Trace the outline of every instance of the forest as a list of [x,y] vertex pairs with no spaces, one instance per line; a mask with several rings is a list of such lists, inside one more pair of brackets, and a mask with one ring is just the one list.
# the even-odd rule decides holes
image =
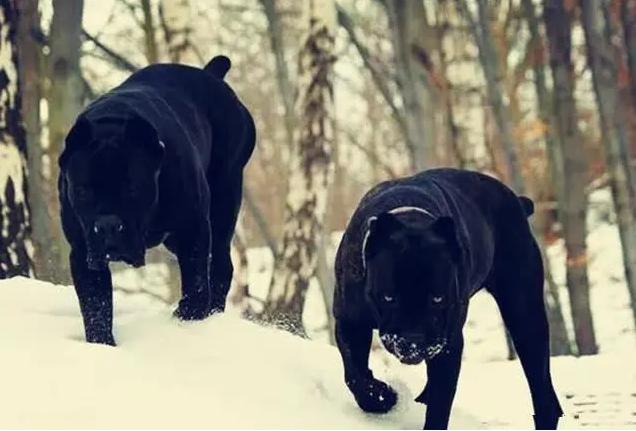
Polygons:
[[[636,0],[322,0],[307,13],[305,1],[279,0],[0,0],[0,279],[24,276],[58,285],[70,285],[69,248],[62,232],[57,186],[59,155],[70,127],[85,106],[145,65],[175,62],[201,67],[217,54],[227,55],[233,64],[226,78],[256,120],[256,149],[245,171],[241,211],[232,244],[234,275],[227,308],[235,314],[333,345],[334,255],[341,236],[361,197],[374,185],[436,167],[454,167],[487,173],[534,201],[535,214],[529,219],[543,256],[551,355],[576,357],[636,349]],[[163,305],[174,305],[181,295],[177,260],[162,247],[148,251],[146,267],[135,270],[113,263],[113,286],[121,295],[143,295]],[[516,352],[491,304],[477,304],[477,315],[490,315],[487,325],[476,319],[468,330],[485,338],[484,344],[474,347],[488,358],[513,359]]]

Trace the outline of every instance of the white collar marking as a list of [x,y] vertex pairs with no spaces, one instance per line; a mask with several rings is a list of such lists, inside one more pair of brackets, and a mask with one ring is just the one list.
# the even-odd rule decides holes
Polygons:
[[[388,211],[389,214],[400,214],[408,212],[419,212],[434,218],[435,216],[429,211],[425,209],[419,207],[411,206],[403,206],[401,207],[397,207]],[[369,236],[370,236],[370,230],[367,228],[363,239],[362,248],[362,257],[363,269],[366,269],[366,248]],[[372,216],[367,219],[367,226],[368,226],[371,221],[377,219],[377,216]]]

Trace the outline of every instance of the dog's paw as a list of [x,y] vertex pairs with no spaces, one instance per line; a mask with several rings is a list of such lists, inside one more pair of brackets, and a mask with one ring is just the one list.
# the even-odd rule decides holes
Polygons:
[[86,333],[86,342],[94,344],[101,344],[113,346],[116,346],[116,344],[112,333]]
[[183,299],[182,299],[173,314],[177,318],[185,321],[200,320],[205,319],[209,314],[210,310],[208,305],[203,305],[199,302],[195,302]]
[[357,403],[362,410],[372,413],[385,413],[393,408],[397,401],[397,393],[387,384],[372,377],[348,382],[348,385],[352,392],[355,398]]

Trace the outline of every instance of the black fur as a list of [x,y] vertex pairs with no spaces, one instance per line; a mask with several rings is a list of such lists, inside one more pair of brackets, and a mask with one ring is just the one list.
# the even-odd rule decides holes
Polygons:
[[462,328],[465,322],[470,296],[484,287],[495,297],[520,358],[531,390],[537,428],[555,428],[562,412],[551,381],[549,366],[549,336],[543,298],[543,270],[541,256],[526,218],[533,210],[532,200],[516,195],[496,179],[478,173],[452,169],[434,169],[411,177],[381,183],[365,195],[353,215],[341,241],[336,258],[336,289],[334,303],[337,344],[343,359],[346,383],[363,411],[386,412],[397,402],[397,395],[388,385],[374,378],[368,364],[372,330],[378,329],[384,346],[404,363],[413,364],[426,360],[428,381],[417,401],[427,404],[425,429],[447,428],[460,368],[463,345]]
[[71,246],[71,270],[83,317],[87,341],[114,345],[112,330],[112,287],[108,261],[122,260],[135,266],[143,265],[146,249],[162,243],[178,257],[182,278],[182,298],[175,313],[181,319],[202,319],[214,311],[223,311],[233,269],[230,257],[230,243],[241,201],[243,169],[254,149],[255,131],[252,117],[229,86],[221,78],[229,67],[229,58],[217,57],[210,63],[226,67],[212,67],[212,73],[197,68],[174,64],[153,65],[136,72],[119,86],[97,99],[82,112],[67,137],[65,148],[59,159],[60,173],[58,184],[64,232]]

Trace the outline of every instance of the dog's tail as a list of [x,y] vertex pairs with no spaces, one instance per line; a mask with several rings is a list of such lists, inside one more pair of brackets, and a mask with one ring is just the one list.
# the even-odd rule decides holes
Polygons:
[[230,59],[226,56],[222,55],[218,55],[211,59],[203,69],[214,76],[219,79],[223,79],[231,67],[231,63]]
[[533,201],[529,198],[525,196],[519,196],[518,199],[523,209],[526,216],[531,216],[534,212],[534,205]]

